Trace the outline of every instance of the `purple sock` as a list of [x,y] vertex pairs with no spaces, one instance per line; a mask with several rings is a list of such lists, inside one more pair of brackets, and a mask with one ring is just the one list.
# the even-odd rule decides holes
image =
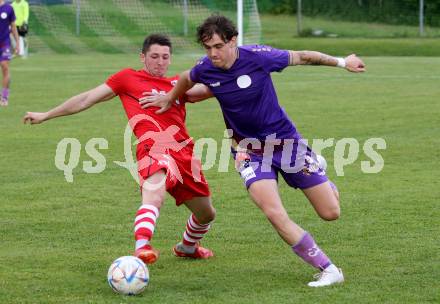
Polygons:
[[332,189],[338,192],[338,190],[336,186],[333,182],[329,181],[329,183]]
[[318,246],[315,242],[313,238],[309,233],[305,231],[300,241],[296,244],[292,246],[292,250],[300,257],[306,262],[316,268],[323,270],[332,264],[329,258],[325,254]]
[[8,99],[9,95],[9,89],[7,88],[3,88],[2,91],[2,98],[7,99]]

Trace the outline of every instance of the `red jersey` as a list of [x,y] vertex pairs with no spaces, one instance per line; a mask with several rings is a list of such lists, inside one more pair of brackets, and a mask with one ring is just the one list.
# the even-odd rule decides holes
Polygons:
[[178,75],[169,78],[165,77],[162,78],[154,77],[144,70],[124,69],[113,75],[107,79],[106,84],[112,89],[115,94],[119,96],[127,116],[129,120],[139,114],[149,115],[149,119],[144,119],[136,123],[132,128],[135,135],[139,140],[147,131],[152,131],[156,132],[166,130],[169,126],[174,126],[178,127],[178,131],[173,135],[177,142],[181,142],[189,138],[185,123],[186,113],[185,102],[187,102],[186,95],[175,101],[170,109],[164,114],[155,114],[158,108],[154,107],[143,109],[137,100],[142,97],[144,92],[150,92],[158,94],[164,94],[170,91],[178,80]]
[[[194,158],[193,145],[185,126],[186,108],[185,110],[186,95],[176,100],[168,111],[163,114],[155,114],[156,108],[143,109],[137,100],[143,96],[144,92],[164,94],[170,91],[178,80],[178,76],[167,78],[157,78],[142,70],[124,69],[108,78],[106,83],[120,98],[135,135],[141,143],[137,145],[137,155],[140,186],[150,176],[162,169],[167,170],[166,189],[176,200],[177,205],[196,197],[210,196],[209,188],[201,170],[200,160]],[[143,116],[142,120],[135,119],[137,115]],[[196,179],[194,174],[200,175]]]

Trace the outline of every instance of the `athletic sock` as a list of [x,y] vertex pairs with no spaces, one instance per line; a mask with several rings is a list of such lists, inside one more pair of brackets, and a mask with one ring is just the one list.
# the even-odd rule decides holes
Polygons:
[[183,250],[187,253],[194,253],[195,249],[196,249],[195,245],[199,242],[210,229],[210,223],[204,224],[200,224],[194,215],[195,214],[191,214],[187,222],[186,230],[183,235],[183,240],[179,249]]
[[3,88],[2,91],[2,99],[8,99],[9,97],[9,89],[7,88]]
[[338,192],[338,189],[336,185],[331,181],[329,181],[329,183],[332,189]]
[[148,204],[144,204],[137,210],[134,226],[134,234],[136,242],[135,250],[144,249],[151,249],[150,241],[154,233],[155,228],[157,219],[159,215],[159,209],[152,205]]
[[296,244],[292,246],[292,250],[307,263],[318,269],[323,270],[332,264],[330,260],[322,250],[318,246],[311,235],[305,231],[300,241]]

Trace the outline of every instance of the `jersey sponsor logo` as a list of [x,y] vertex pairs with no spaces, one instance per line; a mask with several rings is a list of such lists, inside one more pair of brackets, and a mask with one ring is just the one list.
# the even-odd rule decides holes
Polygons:
[[[162,90],[161,91],[155,90],[157,89],[152,89],[151,92],[153,95],[166,95],[166,92]],[[176,98],[175,103],[178,105],[180,105],[180,101],[177,99]],[[171,81],[171,84],[174,85],[173,82],[175,81],[177,84],[177,80],[175,80]]]
[[252,51],[255,52],[263,52],[261,51],[267,52],[271,52],[272,50],[272,48],[266,47],[262,47],[260,48],[252,48]]
[[166,92],[163,90],[157,91],[159,90],[153,89],[152,88],[151,93],[154,95],[166,95]]
[[240,172],[241,177],[246,181],[247,181],[252,178],[256,177],[255,171],[254,171],[252,167],[248,167],[244,169]]
[[2,18],[0,19],[5,19],[9,16],[8,15],[6,12],[2,12],[4,13],[1,13],[0,17]]
[[237,85],[241,88],[243,89],[249,87],[252,83],[252,81],[249,75],[242,75],[237,78]]
[[219,87],[221,84],[219,81],[217,82],[208,84],[212,87]]

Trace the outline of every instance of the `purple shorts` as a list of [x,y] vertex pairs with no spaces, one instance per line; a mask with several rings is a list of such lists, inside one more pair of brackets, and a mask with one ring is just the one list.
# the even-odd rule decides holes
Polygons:
[[275,147],[274,151],[254,151],[238,152],[234,149],[231,150],[236,164],[236,168],[248,189],[253,182],[264,179],[274,179],[278,180],[278,173],[281,174],[288,185],[295,188],[304,189],[318,185],[328,181],[327,177],[324,170],[320,166],[315,153],[311,149],[303,140],[291,140],[288,144],[286,141],[283,145]]
[[4,44],[0,44],[0,61],[10,61],[12,58],[11,48],[10,44],[6,43],[2,43]]

